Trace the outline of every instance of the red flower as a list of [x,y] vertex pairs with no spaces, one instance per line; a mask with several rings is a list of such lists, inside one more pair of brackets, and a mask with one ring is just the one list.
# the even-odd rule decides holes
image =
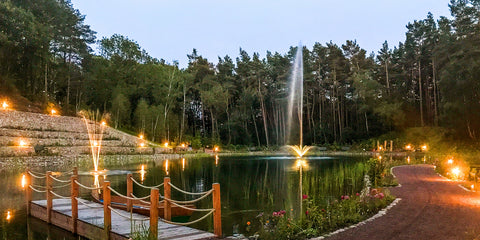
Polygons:
[[308,210],[304,213],[307,215],[309,214]]
[[308,197],[308,195],[304,194],[302,195],[302,199],[307,199]]
[[356,192],[356,196],[359,196],[361,194],[357,193]]

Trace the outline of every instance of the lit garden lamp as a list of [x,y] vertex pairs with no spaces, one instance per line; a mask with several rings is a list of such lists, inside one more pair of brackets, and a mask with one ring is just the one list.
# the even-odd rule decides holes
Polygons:
[[411,160],[410,156],[408,156],[407,159],[407,163],[410,164]]
[[56,110],[52,108],[50,111],[50,115],[53,116],[57,115],[57,110]]
[[185,143],[182,143],[181,146],[183,148],[185,148],[186,147]]
[[451,158],[447,160],[447,163],[451,165],[452,163],[453,165],[453,159]]
[[2,106],[2,110],[9,110],[9,103],[8,105],[7,101],[3,101]]
[[421,147],[422,151],[427,151],[428,148],[427,145],[424,145]]
[[21,148],[26,148],[28,145],[27,141],[23,139],[20,139],[18,143],[18,146]]
[[165,142],[164,145],[165,148],[168,148],[169,147],[169,143],[167,142]]
[[219,152],[219,150],[220,150],[218,146],[215,146],[214,148],[214,152]]
[[142,142],[139,144],[140,148],[144,148],[145,147],[145,143],[143,142]]
[[13,213],[12,215],[11,211],[7,211],[6,215],[6,219],[8,223],[13,217]]
[[457,180],[460,175],[461,171],[458,167],[457,167],[456,167],[451,170],[451,171],[453,175]]
[[21,185],[22,189],[26,189],[25,188],[27,184],[27,181],[25,173],[24,175],[23,173],[21,181]]
[[143,140],[144,139],[144,135],[142,133],[141,135],[140,133],[139,138]]
[[102,121],[101,124],[104,128],[106,126],[106,122],[104,121]]
[[412,150],[412,145],[409,144],[405,146],[405,149],[408,151]]

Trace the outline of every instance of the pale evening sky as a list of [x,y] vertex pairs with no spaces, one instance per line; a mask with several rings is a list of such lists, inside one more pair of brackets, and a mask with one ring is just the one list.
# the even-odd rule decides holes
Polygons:
[[251,55],[257,51],[263,58],[267,50],[283,54],[287,52],[290,46],[295,46],[301,42],[310,49],[316,41],[323,44],[330,41],[340,45],[347,40],[354,40],[369,53],[373,51],[377,53],[386,39],[392,49],[400,41],[405,41],[406,24],[415,20],[424,19],[428,12],[432,12],[436,20],[441,16],[450,17],[448,5],[449,0],[301,0],[294,1],[276,0],[116,0],[72,0],[73,6],[86,16],[85,22],[97,33],[97,40],[117,33],[126,36],[135,41],[153,57],[165,59],[169,64],[178,59],[180,67],[186,67],[188,63],[187,56],[194,48],[211,62],[217,63],[217,57],[228,55],[234,59],[239,55],[239,47],[243,48]]

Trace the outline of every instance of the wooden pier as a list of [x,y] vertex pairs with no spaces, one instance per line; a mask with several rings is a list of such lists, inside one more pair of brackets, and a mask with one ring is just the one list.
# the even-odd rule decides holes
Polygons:
[[[110,186],[110,182],[106,181],[100,186],[89,187],[78,182],[77,170],[73,169],[69,180],[64,180],[54,177],[50,171],[45,174],[27,172],[24,176],[27,207],[27,213],[32,216],[81,236],[91,239],[122,240],[138,235],[146,236],[150,239],[210,239],[222,237],[221,224],[220,184],[213,184],[212,189],[202,193],[193,193],[184,191],[171,184],[168,177],[164,179],[164,183],[153,187],[145,186],[135,181],[131,175],[127,175],[127,195],[122,195]],[[183,208],[189,211],[197,211],[206,213],[201,217],[189,223],[177,223],[171,221],[172,205],[178,208]],[[93,191],[101,191],[103,198],[103,204],[79,198],[79,187]],[[207,232],[186,226],[203,220],[213,213],[214,227],[214,233]],[[198,209],[185,206],[199,201],[205,198],[212,194],[213,209]],[[179,201],[171,199],[171,187],[185,194],[196,195],[195,199],[188,201]],[[110,200],[113,193],[126,199],[126,207],[129,211],[113,208]],[[134,196],[132,192],[133,183],[145,188],[150,188],[150,195],[140,198]],[[133,203],[140,201],[150,209],[149,216],[141,215],[133,212]],[[52,190],[70,186],[70,196],[62,196]],[[33,192],[44,194],[46,199],[32,201]],[[39,186],[33,183],[34,179],[45,180],[46,187]],[[159,205],[163,205],[163,218],[158,217]],[[164,196],[160,195],[158,189],[162,185],[164,189]],[[54,182],[62,185],[55,185]]]

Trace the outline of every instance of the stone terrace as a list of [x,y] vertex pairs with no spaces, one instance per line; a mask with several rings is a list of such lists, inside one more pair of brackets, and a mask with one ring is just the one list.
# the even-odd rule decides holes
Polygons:
[[[40,146],[44,146],[44,154],[60,155],[65,156],[83,154],[89,154],[90,152],[87,128],[82,118],[62,116],[52,116],[44,114],[15,111],[0,111],[0,156],[16,156],[35,155],[35,146]],[[153,149],[149,147],[143,148],[138,147],[141,140],[136,137],[109,127],[104,130],[102,145],[102,154],[121,154],[144,153],[152,153]],[[29,146],[23,148],[18,146],[20,139],[24,140]]]

